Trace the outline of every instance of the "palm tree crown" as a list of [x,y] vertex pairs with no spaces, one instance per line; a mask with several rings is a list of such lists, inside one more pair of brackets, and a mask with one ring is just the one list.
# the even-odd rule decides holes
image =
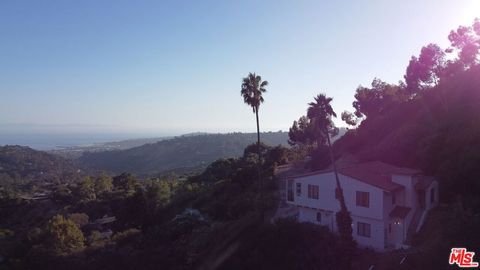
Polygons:
[[253,73],[249,73],[247,77],[243,78],[241,89],[241,94],[244,100],[244,102],[252,107],[254,113],[257,113],[259,108],[260,104],[264,102],[264,98],[263,98],[262,94],[266,92],[266,86],[268,86],[268,81],[262,81],[262,77]]
[[337,116],[330,104],[333,98],[328,97],[324,94],[318,94],[314,99],[315,101],[308,104],[309,106],[307,113],[308,118],[313,119],[316,127],[319,128],[322,133],[334,126],[331,120],[331,116],[336,117]]

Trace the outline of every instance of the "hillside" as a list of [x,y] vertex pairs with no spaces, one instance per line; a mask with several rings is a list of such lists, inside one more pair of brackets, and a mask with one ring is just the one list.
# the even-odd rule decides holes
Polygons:
[[428,173],[437,176],[445,186],[445,190],[452,191],[470,190],[476,186],[473,181],[479,170],[473,170],[480,162],[479,156],[480,150],[480,67],[476,66],[445,80],[437,86],[424,91],[417,98],[404,103],[398,104],[382,114],[364,120],[358,128],[349,132],[342,138],[336,142],[337,152],[345,154],[353,154],[362,160],[380,160],[398,165],[419,168]]
[[[151,144],[146,144],[142,146],[120,151],[90,152],[85,153],[79,160],[81,164],[93,169],[109,171],[115,173],[120,173],[126,171],[141,175],[153,175],[176,169],[183,171],[196,170],[203,168],[213,161],[220,158],[237,157],[242,155],[246,146],[256,141],[256,133],[231,133],[229,134],[213,134],[181,136]],[[268,132],[261,135],[262,142],[268,145],[274,146],[279,145],[287,146],[288,133],[284,132]]]
[[438,85],[420,92],[414,99],[392,106],[381,114],[368,116],[357,129],[352,130],[335,143],[335,150],[338,155],[345,156],[353,155],[361,160],[380,160],[402,166],[406,166],[420,169],[429,175],[435,176],[439,180],[441,206],[430,214],[423,228],[414,238],[414,245],[425,252],[410,256],[408,269],[445,269],[446,262],[437,258],[448,258],[451,247],[465,246],[474,250],[480,245],[479,224],[480,202],[479,198],[480,188],[480,66],[478,65],[443,80]]
[[78,146],[66,147],[58,149],[47,151],[50,153],[69,159],[76,159],[82,156],[86,152],[98,152],[118,150],[124,150],[140,146],[147,144],[152,144],[162,140],[169,139],[173,137],[156,137],[154,138],[144,138],[132,139],[117,141],[101,143],[97,143],[92,145],[84,146]]
[[79,171],[73,164],[72,162],[61,157],[41,151],[34,150],[28,147],[18,146],[7,146],[0,146],[0,185],[5,185],[22,182],[27,182],[33,180],[37,182],[48,182],[69,181],[78,179]]

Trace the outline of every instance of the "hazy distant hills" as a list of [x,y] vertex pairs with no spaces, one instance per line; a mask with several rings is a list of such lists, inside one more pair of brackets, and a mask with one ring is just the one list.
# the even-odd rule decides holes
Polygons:
[[[61,182],[79,179],[80,175],[79,168],[83,168],[85,173],[93,173],[101,171],[112,173],[130,172],[142,176],[153,176],[173,171],[178,173],[197,172],[208,166],[211,162],[220,158],[238,157],[242,155],[246,146],[256,142],[256,133],[238,133],[220,134],[193,133],[175,137],[136,139],[100,144],[93,146],[82,146],[47,152],[35,150],[24,146],[0,146],[0,184],[26,182],[33,180],[43,182]],[[262,142],[271,146],[281,145],[288,146],[288,132],[268,132],[261,135]],[[341,129],[340,136],[346,131]]]
[[[190,134],[163,140],[124,150],[120,150],[97,152],[85,152],[79,159],[80,163],[84,166],[98,170],[104,170],[109,172],[118,173],[127,171],[140,175],[153,175],[173,170],[185,171],[203,168],[213,161],[220,158],[235,157],[242,155],[245,147],[250,144],[256,142],[256,133],[231,133],[227,134]],[[263,143],[273,146],[279,145],[288,146],[288,132],[269,132],[261,134],[261,139]]]
[[87,146],[75,146],[52,150],[48,151],[49,152],[62,157],[70,159],[76,159],[82,156],[84,152],[98,152],[118,150],[124,150],[140,146],[147,144],[151,144],[163,140],[173,138],[171,137],[157,137],[153,138],[143,138],[131,139],[101,143],[98,143]]
[[17,183],[20,182],[27,182],[31,180],[44,182],[71,181],[78,179],[80,171],[77,169],[71,161],[58,156],[41,151],[34,150],[28,147],[20,146],[0,146],[0,185]]

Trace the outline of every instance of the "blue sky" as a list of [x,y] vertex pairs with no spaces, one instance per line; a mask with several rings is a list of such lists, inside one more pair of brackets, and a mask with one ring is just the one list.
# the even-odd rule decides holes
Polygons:
[[393,84],[401,79],[410,57],[417,54],[423,45],[434,42],[446,47],[448,32],[460,25],[470,25],[475,17],[480,17],[480,0],[450,1],[435,0],[417,1],[133,1],[18,1],[0,1],[0,128],[7,132],[65,132],[171,134],[199,131],[216,132],[239,131],[255,131],[255,119],[251,109],[243,104],[239,93],[241,80],[249,72],[256,72],[270,82],[260,114],[262,130],[287,130],[293,121],[305,113],[308,104],[317,93],[323,92],[334,98],[333,106],[336,111],[350,110],[355,89],[361,84],[368,85],[375,76]]

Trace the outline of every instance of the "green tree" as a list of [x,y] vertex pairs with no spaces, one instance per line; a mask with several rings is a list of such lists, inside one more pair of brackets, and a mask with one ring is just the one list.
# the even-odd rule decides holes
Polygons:
[[83,213],[73,213],[68,215],[68,219],[72,221],[80,228],[88,224],[89,222],[89,217],[87,214]]
[[356,126],[358,123],[358,118],[355,117],[352,113],[348,111],[344,111],[343,113],[342,111],[341,117],[342,121],[344,121],[347,125],[352,126]]
[[288,161],[288,156],[289,152],[288,149],[280,145],[270,148],[266,155],[265,162],[268,166],[274,165],[272,166],[282,165],[286,164]]
[[141,208],[142,215],[140,217],[140,221],[143,227],[149,227],[155,224],[159,217],[160,217],[159,212],[165,208],[170,201],[173,194],[173,183],[165,179],[152,179],[146,181],[145,189],[142,190],[138,189],[133,197],[136,197],[139,206],[144,205]]
[[[351,258],[351,255],[354,249],[354,241],[352,235],[352,219],[346,205],[343,191],[339,179],[332,147],[330,139],[330,134],[335,128],[331,118],[337,116],[330,103],[332,99],[324,94],[320,94],[315,97],[315,101],[310,103],[308,108],[307,115],[312,121],[318,130],[319,141],[326,139],[329,148],[331,161],[333,168],[337,186],[336,191],[336,197],[340,203],[340,210],[336,214],[337,225],[340,236],[340,243],[344,246],[346,255],[345,258]],[[347,269],[351,268],[351,260],[345,260],[345,264],[343,269]]]
[[63,253],[67,253],[73,251],[78,250],[83,248],[85,239],[83,234],[76,224],[72,220],[66,219],[61,215],[55,215],[48,223],[46,229],[47,234],[49,238],[51,246],[56,252]]
[[92,230],[88,238],[87,238],[89,246],[101,245],[102,243],[102,234],[97,230]]
[[79,185],[77,189],[77,195],[80,200],[85,201],[94,200],[96,199],[95,186],[95,181],[93,177],[85,177]]
[[55,201],[60,201],[69,202],[72,198],[72,192],[68,186],[64,185],[58,185],[55,189],[52,196]]
[[173,193],[171,185],[168,180],[160,179],[155,179],[148,183],[146,187],[146,191],[147,203],[151,205],[154,209],[162,208],[170,202],[171,197]]
[[315,128],[307,116],[301,116],[298,121],[294,121],[292,127],[290,127],[288,135],[289,135],[288,143],[292,146],[291,151],[292,159],[297,160],[304,160],[306,156],[310,155],[316,151],[317,144]]
[[404,90],[405,86],[401,84],[397,85],[389,84],[377,78],[372,81],[371,87],[366,87],[360,86],[358,87],[354,96],[355,100],[352,104],[355,109],[354,115],[359,118],[364,117],[375,117],[383,114],[390,109],[391,109],[393,104],[406,100],[407,96]]
[[146,193],[145,189],[141,186],[137,186],[133,192],[127,196],[117,204],[112,206],[112,211],[120,224],[125,227],[136,227],[144,225],[147,215],[147,210]]
[[[295,269],[299,270],[322,269],[338,269],[345,270],[337,262],[345,258],[337,237],[334,233],[330,232],[328,228],[324,226],[319,226],[312,223],[298,223],[292,219],[286,219],[284,220],[279,220],[274,224],[257,224],[242,235],[242,244],[237,251],[227,258],[221,269],[265,269],[288,270]],[[215,253],[215,257],[222,256]]]
[[445,53],[437,44],[429,44],[421,49],[421,52],[418,58],[413,55],[406,70],[406,74],[404,76],[408,92],[414,94],[420,90],[434,86],[438,84],[442,72],[445,65]]
[[135,189],[138,183],[138,181],[135,176],[129,173],[123,173],[113,178],[113,183],[114,187],[118,189],[122,189],[127,193],[129,194],[135,192]]
[[222,158],[211,163],[204,171],[201,176],[201,180],[204,182],[209,182],[213,183],[218,181],[227,179],[233,175],[237,168],[237,162],[234,158],[230,158],[226,159]]
[[247,158],[251,155],[256,155],[260,152],[261,156],[265,156],[269,150],[270,148],[271,147],[263,143],[258,144],[256,143],[248,145],[244,150],[243,157],[243,158]]
[[476,19],[472,26],[467,27],[463,26],[458,27],[456,31],[451,31],[448,37],[451,43],[451,47],[449,52],[456,50],[458,53],[458,61],[462,64],[464,68],[468,68],[478,63],[478,57],[480,49],[480,24],[478,19]]
[[14,187],[10,186],[6,186],[4,187],[0,187],[0,203],[3,204],[10,204],[14,205],[19,203],[22,201],[21,200],[16,191]]
[[304,147],[311,149],[316,142],[315,135],[315,131],[311,123],[309,118],[305,116],[301,116],[298,121],[294,121],[292,126],[289,130],[289,139],[288,143],[293,146],[297,146]]
[[113,187],[113,181],[111,177],[105,174],[102,174],[96,178],[95,181],[95,192],[97,196],[107,193],[112,191]]
[[281,165],[286,163],[288,158],[287,157],[288,152],[287,148],[283,147],[280,145],[273,147],[267,145],[261,142],[260,145],[256,144],[250,144],[244,149],[243,160],[249,159],[249,157],[254,156],[260,151],[262,158],[260,162],[264,170],[276,165]]

